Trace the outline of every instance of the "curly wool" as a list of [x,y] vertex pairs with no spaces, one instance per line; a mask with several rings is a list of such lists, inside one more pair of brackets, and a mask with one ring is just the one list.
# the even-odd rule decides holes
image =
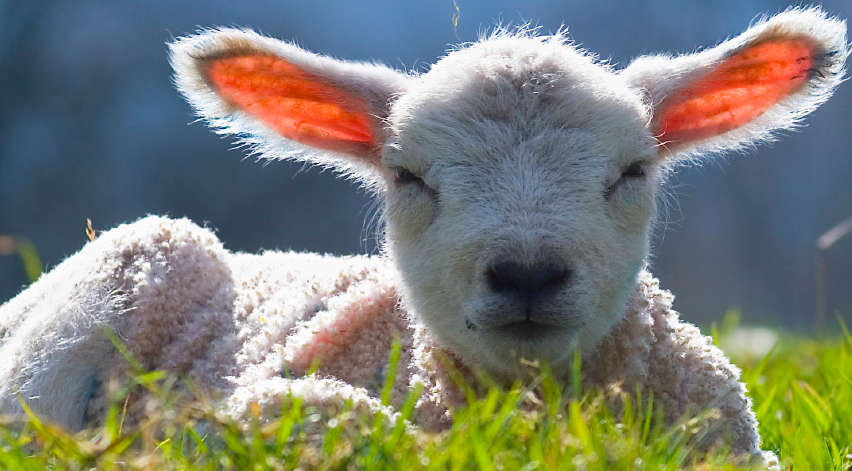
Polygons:
[[[425,387],[415,413],[415,422],[427,429],[442,429],[451,422],[451,408],[464,401],[438,357],[451,354],[435,344],[428,332],[402,310],[396,293],[397,275],[387,259],[365,256],[339,257],[305,253],[265,252],[259,255],[227,252],[212,232],[187,220],[150,216],[104,233],[0,308],[0,412],[18,411],[17,393],[22,395],[36,411],[74,430],[102,417],[107,403],[104,384],[127,365],[102,332],[103,325],[114,330],[143,366],[188,375],[195,384],[222,392],[226,413],[235,418],[247,417],[255,403],[268,415],[278,412],[281,396],[291,393],[328,410],[340,410],[349,399],[361,410],[374,411],[382,407],[380,397],[390,348],[395,338],[401,341],[401,356],[391,402],[397,408],[417,382]],[[755,418],[738,369],[692,325],[680,321],[672,306],[673,297],[648,272],[639,274],[635,291],[620,323],[583,362],[584,380],[589,384],[632,391],[637,386],[653,394],[671,423],[687,412],[713,408],[719,410],[719,422],[710,439],[729,439],[734,452],[761,454]],[[318,374],[305,375],[318,362]]]

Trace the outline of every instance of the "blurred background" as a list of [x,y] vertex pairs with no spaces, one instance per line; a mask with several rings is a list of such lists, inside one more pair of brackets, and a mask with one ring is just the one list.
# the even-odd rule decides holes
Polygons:
[[[99,231],[150,213],[185,216],[215,229],[227,248],[254,253],[262,249],[303,250],[344,254],[376,251],[375,241],[364,227],[372,207],[367,196],[328,173],[285,162],[258,164],[198,122],[171,85],[165,42],[205,25],[249,26],[317,52],[347,59],[380,61],[400,68],[423,71],[451,44],[475,39],[494,24],[531,22],[552,33],[564,23],[577,43],[622,67],[634,56],[657,51],[686,52],[716,43],[745,29],[760,13],[784,10],[787,2],[764,0],[606,2],[598,0],[542,0],[350,1],[182,1],[106,2],[93,0],[24,2],[0,0],[0,216],[0,233],[32,240],[48,270],[84,245],[86,217]],[[805,128],[747,156],[733,155],[678,172],[667,190],[672,196],[655,233],[652,270],[677,297],[676,306],[690,322],[706,323],[720,318],[728,308],[741,309],[743,323],[777,323],[791,328],[810,329],[814,313],[815,240],[830,227],[852,215],[852,83],[842,85],[833,99],[809,117]],[[829,326],[835,314],[852,315],[852,239],[840,240],[827,254],[826,285]],[[28,281],[24,267],[16,256],[0,256],[0,303],[14,296]],[[832,0],[821,3],[830,14],[852,18],[852,1]]]

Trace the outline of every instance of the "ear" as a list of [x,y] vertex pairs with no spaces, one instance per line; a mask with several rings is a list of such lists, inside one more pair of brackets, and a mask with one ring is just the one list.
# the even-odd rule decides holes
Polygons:
[[795,127],[804,117],[829,98],[838,84],[843,80],[845,60],[848,54],[845,22],[829,17],[818,8],[792,9],[759,22],[742,34],[715,47],[698,53],[676,57],[660,56],[645,56],[637,59],[620,73],[629,84],[643,92],[652,111],[651,128],[660,143],[660,156],[666,157],[744,149],[762,141],[771,140],[777,131]]
[[[381,148],[385,140],[384,120],[388,114],[391,101],[405,89],[408,76],[380,65],[340,61],[308,52],[292,44],[259,35],[251,31],[234,29],[217,29],[178,39],[170,45],[170,61],[175,72],[175,84],[197,113],[221,134],[236,134],[256,152],[267,158],[295,158],[355,172],[366,178],[380,165]],[[328,152],[305,152],[312,149]]]

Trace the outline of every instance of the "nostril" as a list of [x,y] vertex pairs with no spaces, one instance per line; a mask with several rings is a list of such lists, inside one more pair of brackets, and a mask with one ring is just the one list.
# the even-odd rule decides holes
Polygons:
[[539,277],[535,280],[540,288],[539,289],[559,288],[566,282],[569,276],[570,272],[565,266],[557,265],[547,265],[538,272]]
[[531,294],[537,292],[546,290],[557,289],[567,282],[571,272],[565,265],[547,262],[531,265],[526,265],[511,261],[503,261],[491,265],[486,273],[486,278],[490,288],[497,292],[515,292]]

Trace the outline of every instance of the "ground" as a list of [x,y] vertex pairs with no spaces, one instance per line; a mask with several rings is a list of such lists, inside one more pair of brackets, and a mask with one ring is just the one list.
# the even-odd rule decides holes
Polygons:
[[[615,414],[604,404],[602,391],[562,389],[545,377],[535,388],[518,386],[509,391],[488,390],[458,414],[452,430],[438,435],[421,432],[386,418],[358,416],[347,412],[331,417],[301,406],[295,397],[279,418],[242,425],[221,420],[203,401],[194,401],[192,406],[178,405],[173,379],[161,373],[138,371],[134,387],[117,387],[114,406],[103,425],[72,435],[33,416],[0,418],[0,469],[278,469],[306,468],[417,469],[739,469],[722,449],[703,456],[690,447],[702,434],[702,416],[687,418],[677,427],[662,427],[652,400],[636,401],[637,393],[629,393],[623,410]],[[737,328],[728,323],[713,331],[718,341],[741,367],[754,403],[765,448],[778,453],[783,469],[852,469],[852,380],[852,336],[839,321],[836,325],[840,336],[822,338],[753,328]],[[122,404],[128,390],[152,390],[151,420],[141,424],[122,423]]]

